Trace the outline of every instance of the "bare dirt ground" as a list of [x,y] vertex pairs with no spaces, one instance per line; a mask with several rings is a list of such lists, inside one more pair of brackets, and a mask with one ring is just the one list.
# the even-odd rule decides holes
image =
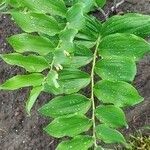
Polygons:
[[[24,108],[25,102],[28,96],[29,89],[21,89],[16,91],[0,91],[0,150],[54,150],[57,144],[60,140],[55,139],[49,136],[42,131],[42,127],[46,125],[51,119],[46,119],[41,116],[37,113],[37,109],[44,103],[52,98],[52,96],[48,94],[44,93],[41,94],[32,112],[32,117],[27,116]],[[137,75],[133,84],[135,85],[140,93],[145,99],[145,101],[135,107],[129,108],[126,111],[128,121],[130,126],[128,130],[123,130],[123,132],[128,138],[128,134],[134,132],[142,127],[150,124],[150,53],[142,60],[137,64],[138,70]],[[0,15],[0,53],[8,53],[12,51],[12,49],[7,43],[5,39],[10,36],[21,32],[21,30],[17,28],[13,21],[11,20],[10,16],[6,15]],[[116,13],[125,12],[137,12],[150,15],[150,0],[128,0],[118,8]],[[0,59],[0,84],[11,77],[17,74],[22,74],[26,71],[15,66],[10,66],[5,63]],[[109,0],[106,9],[106,13],[112,5],[112,1]],[[88,89],[84,90],[85,94],[89,93]]]

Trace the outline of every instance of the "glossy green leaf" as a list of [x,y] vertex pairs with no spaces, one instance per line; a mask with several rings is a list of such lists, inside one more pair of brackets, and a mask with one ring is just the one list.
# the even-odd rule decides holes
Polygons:
[[38,73],[32,73],[34,74],[24,75],[17,75],[8,80],[4,83],[1,85],[0,84],[0,89],[9,90],[14,90],[25,87],[32,86],[40,86],[44,80],[44,76],[42,74]]
[[102,79],[107,80],[116,80],[120,81],[118,80],[127,81],[133,81],[136,74],[136,65],[134,61],[130,59],[126,58],[123,58],[115,57],[113,58],[106,58],[102,59],[96,63],[95,70],[95,71]]
[[63,17],[65,17],[66,13],[67,13],[67,9],[63,0],[59,0],[53,1],[55,0],[37,0],[33,1],[31,0],[23,0],[23,1],[21,0],[21,3],[23,3],[25,7],[26,7],[32,10],[33,11],[35,11],[41,13],[49,13],[53,15],[59,15]]
[[65,68],[70,68],[71,65],[71,68],[78,68],[82,66],[84,66],[89,63],[90,63],[93,57],[93,55],[92,51],[84,46],[80,45],[74,45],[74,52],[72,53],[68,53],[67,49],[63,51],[62,50],[58,50],[54,52],[54,66],[62,65]]
[[46,82],[49,86],[53,86],[57,88],[58,88],[61,86],[59,85],[57,79],[58,81],[58,73],[57,72],[52,70],[52,71],[49,72],[46,78]]
[[12,53],[10,54],[6,54],[0,55],[4,61],[8,63],[8,64],[20,66],[26,69],[27,71],[32,72],[41,72],[47,68],[49,67],[49,65],[45,58],[41,56],[37,56],[33,55],[24,56],[21,54],[16,53]]
[[74,138],[74,139],[62,142],[63,143],[60,143],[56,149],[57,150],[71,150],[69,149],[78,150],[86,150],[92,146],[93,144],[93,138],[89,136],[78,136]]
[[85,24],[85,18],[83,12],[83,3],[78,3],[74,5],[68,10],[66,20],[67,18],[68,23],[69,21],[68,27],[75,29],[79,29],[78,30],[82,28]]
[[60,65],[63,67],[64,66],[67,64],[70,64],[71,60],[70,58],[70,54],[66,51],[65,50],[63,51],[62,49],[58,49],[54,52],[53,63],[55,67],[56,67]]
[[76,40],[81,41],[86,41],[95,42],[99,36],[101,29],[102,25],[95,17],[91,16],[90,17],[88,16],[85,17],[86,21],[85,19],[86,23],[85,26],[82,28],[76,36]]
[[43,90],[43,86],[36,86],[38,87],[33,87],[33,88],[30,93],[29,97],[26,103],[26,111],[30,116],[30,112],[32,108],[38,97],[42,91]]
[[37,53],[41,55],[46,55],[51,52],[53,52],[55,47],[51,41],[46,38],[45,38],[38,36],[27,34],[18,34],[20,35],[16,35],[12,36],[6,40],[9,42],[16,52],[22,53],[25,52],[33,52]]
[[69,63],[67,63],[62,66],[70,68],[69,67],[71,66],[73,68],[78,68],[82,66],[84,66],[91,62],[93,57],[93,55],[92,51],[84,46],[80,45],[76,46],[74,53],[74,56],[71,56],[70,59]]
[[72,116],[61,117],[57,118],[53,121],[46,127],[44,129],[48,134],[58,138],[62,137],[67,136],[73,137],[83,132],[87,131],[91,127],[92,123],[93,122],[84,116],[76,115]]
[[87,40],[83,40],[75,39],[75,41],[74,42],[78,45],[83,45],[88,48],[93,48],[96,43],[96,42],[91,41]]
[[144,55],[146,53],[150,51],[150,44],[143,39],[134,35],[128,34],[122,34],[116,33],[118,34],[115,34],[107,36],[103,39],[102,40],[99,47],[99,56],[100,54],[103,58],[108,57],[115,57],[113,56],[119,57],[123,57],[133,58],[131,59],[137,60],[141,59]]
[[103,102],[104,103],[112,103],[116,105],[117,106],[121,107],[128,106],[132,106],[139,103],[143,101],[143,99],[138,93],[134,87],[128,83],[121,81],[112,81],[102,80],[96,84],[94,88],[94,92],[97,98]]
[[61,86],[58,88],[52,87],[45,85],[45,91],[56,94],[56,95],[59,94],[66,93],[64,94],[69,94],[77,92],[81,89],[87,86],[90,82],[90,77],[87,73],[80,71],[76,69],[72,70],[73,69],[65,69],[59,72],[58,84]]
[[65,116],[63,115],[78,114],[85,114],[89,109],[91,105],[91,103],[90,99],[89,99],[84,96],[80,94],[71,94],[73,95],[64,96],[60,96],[55,98],[48,103],[41,107],[39,110],[40,113],[46,116],[50,116],[55,118],[56,117]]
[[62,30],[60,34],[59,33],[59,37],[61,41],[61,42],[59,46],[59,49],[64,50],[67,52],[73,52],[75,50],[73,41],[75,36],[76,35],[78,31],[75,29],[67,29],[69,28]]
[[111,127],[116,128],[124,127],[128,127],[128,124],[127,126],[125,115],[123,111],[121,111],[123,110],[113,105],[110,105],[106,106],[102,105],[96,108],[96,116],[101,122],[106,124]]
[[13,7],[17,7],[17,8],[22,6],[22,3],[21,5],[20,0],[19,1],[17,0],[5,0],[6,4],[12,6]]
[[83,11],[86,13],[90,11],[91,11],[94,6],[95,2],[95,0],[74,0],[74,4],[79,3],[83,3]]
[[122,134],[117,131],[117,130],[109,128],[109,127],[103,124],[99,125],[96,127],[96,134],[98,138],[108,144],[115,143],[121,144],[125,144],[126,142]]
[[107,20],[103,25],[102,32],[101,32],[103,36],[110,35],[108,34],[121,33],[129,33],[134,34],[138,36],[144,37],[149,35],[150,33],[150,17],[149,15],[145,15],[133,13],[129,13],[122,16],[114,16]]
[[106,5],[106,0],[95,0],[98,7],[102,7],[100,8],[104,7],[105,3]]
[[39,32],[50,35],[51,36],[52,36],[60,32],[61,29],[60,28],[57,21],[51,16],[45,15],[46,14],[32,13],[15,12],[11,13],[11,14],[17,24],[26,32]]

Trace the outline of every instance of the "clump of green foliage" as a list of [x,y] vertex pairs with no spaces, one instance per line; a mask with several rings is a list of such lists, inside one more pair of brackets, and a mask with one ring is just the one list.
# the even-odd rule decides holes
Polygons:
[[[11,36],[7,40],[14,49],[15,53],[5,54],[1,54],[1,57],[6,63],[22,67],[28,72],[24,75],[17,75],[8,80],[0,86],[0,89],[7,90],[14,90],[25,87],[32,87],[29,98],[26,103],[26,109],[29,114],[37,98],[42,91],[56,95],[56,97],[40,108],[39,113],[45,116],[55,119],[43,129],[54,138],[71,137],[67,140],[60,143],[56,149],[59,150],[88,150],[91,146],[95,150],[99,150],[104,149],[98,143],[102,141],[108,144],[116,143],[121,144],[128,148],[128,144],[123,136],[117,129],[128,126],[123,109],[124,107],[136,105],[144,100],[130,83],[134,78],[136,74],[136,62],[140,60],[144,55],[150,51],[150,44],[143,39],[150,34],[150,16],[133,13],[129,13],[122,16],[118,15],[114,16],[103,22],[92,16],[92,11],[101,8],[105,5],[106,0],[4,0],[5,4],[11,7],[8,11],[16,23],[25,33]],[[90,83],[91,97],[82,96],[79,91],[89,85]],[[80,68],[92,62],[91,72],[90,75]],[[94,79],[96,74],[102,79],[96,83]],[[90,118],[85,115],[90,110],[92,110],[92,117]],[[101,105],[96,107],[96,101],[100,101]],[[92,129],[92,135],[88,135],[87,131]],[[96,120],[101,121],[97,125]],[[47,69],[47,74],[44,73]]]

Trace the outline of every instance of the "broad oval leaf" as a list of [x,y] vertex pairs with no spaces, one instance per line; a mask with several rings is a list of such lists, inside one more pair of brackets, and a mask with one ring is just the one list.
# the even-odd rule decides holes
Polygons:
[[79,45],[83,45],[88,48],[93,48],[95,46],[96,42],[90,41],[88,40],[76,39],[74,40],[75,44]]
[[122,111],[123,110],[113,105],[105,105],[107,106],[102,105],[96,108],[96,116],[101,122],[106,124],[111,127],[116,128],[124,127],[128,127],[125,116],[124,112]]
[[27,34],[18,34],[20,35],[15,35],[8,38],[7,41],[9,42],[16,52],[22,53],[25,52],[33,52],[37,53],[41,55],[46,55],[51,52],[53,52],[55,47],[52,43],[51,41],[46,38],[45,38],[38,36]]
[[126,142],[122,134],[117,131],[117,130],[109,128],[109,127],[103,124],[99,125],[96,127],[96,134],[98,138],[108,144],[115,143],[122,144],[126,144]]
[[78,30],[82,28],[85,24],[85,18],[83,12],[83,3],[78,3],[74,5],[68,10],[67,15],[67,17],[66,18],[69,23],[68,26],[69,28],[78,29]]
[[[84,21],[86,21],[85,25],[79,32],[76,36],[76,41],[79,42],[83,42],[81,43],[86,42],[87,42],[91,43],[90,47],[92,45],[93,47],[92,43],[96,43],[95,42],[99,36],[101,29],[102,25],[100,21],[99,21],[94,17],[92,16],[88,17],[90,16],[86,16],[85,18],[86,20]],[[82,45],[86,46],[85,44]]]
[[32,73],[34,74],[24,75],[17,75],[8,80],[4,83],[1,85],[0,84],[0,89],[9,90],[14,90],[25,87],[32,86],[40,86],[44,80],[44,75],[43,75],[39,73]]
[[130,34],[122,34],[118,33],[116,34],[110,35],[103,38],[99,46],[99,56],[100,54],[103,58],[108,57],[126,57],[130,58],[134,60],[138,60],[142,58],[144,55],[146,53],[150,51],[150,44],[143,39],[134,35]]
[[68,49],[66,48],[67,49],[63,51],[61,50],[56,50],[54,53],[54,66],[56,66],[60,64],[65,68],[70,68],[71,65],[71,68],[78,68],[87,64],[90,63],[93,57],[93,55],[92,51],[84,46],[80,45],[74,45],[74,52],[72,53],[68,53]]
[[62,87],[63,87],[64,91],[64,92],[69,94],[70,93],[79,91],[80,89],[85,87],[89,84],[91,79],[90,78],[89,74],[86,73],[79,70],[71,70],[67,69],[69,70],[65,69],[67,70],[62,70],[59,74],[59,82]]
[[57,150],[71,150],[69,149],[78,150],[86,150],[92,146],[93,144],[93,138],[89,136],[78,136],[74,138],[74,139],[62,142],[63,143],[60,143],[56,149]]
[[57,118],[53,121],[46,127],[44,129],[48,134],[53,136],[54,137],[60,138],[61,137],[68,136],[73,137],[81,133],[89,130],[89,129],[92,125],[92,121],[84,116],[76,115],[72,116],[61,117]]
[[74,55],[70,57],[70,59],[69,63],[64,64],[63,66],[69,68],[71,66],[73,68],[78,68],[86,65],[92,61],[93,55],[92,51],[84,46],[80,45],[79,45],[77,46],[76,47],[74,53]]
[[39,32],[50,35],[50,36],[54,36],[56,34],[60,32],[61,28],[59,26],[57,21],[51,16],[45,15],[46,14],[32,13],[15,12],[11,13],[11,14],[15,21],[25,32],[30,32],[28,33],[35,32]]
[[119,107],[132,106],[139,103],[143,101],[143,99],[138,93],[134,87],[128,83],[121,81],[112,81],[102,80],[96,84],[94,88],[94,92],[97,98],[103,102],[104,103],[112,103]]
[[107,20],[103,25],[102,32],[101,32],[103,36],[110,35],[108,34],[121,33],[129,33],[134,34],[138,36],[144,37],[149,35],[150,33],[150,17],[149,15],[145,15],[133,13],[129,13],[122,16],[114,16]]
[[83,9],[84,13],[86,13],[92,10],[94,6],[95,2],[95,0],[74,0],[74,4],[79,3],[83,3]]
[[37,56],[33,55],[24,56],[21,54],[16,53],[12,53],[10,54],[6,54],[0,55],[4,61],[8,63],[8,64],[15,65],[25,68],[27,71],[32,72],[41,72],[47,68],[49,67],[49,65],[45,58],[41,56]]
[[20,4],[21,2],[24,6],[29,8],[30,10],[35,11],[41,13],[49,13],[53,15],[59,15],[63,17],[65,17],[67,12],[67,9],[63,0],[55,0],[57,1],[51,0],[33,0],[35,1],[29,0],[23,0],[23,1],[21,0]]
[[96,63],[95,70],[95,71],[102,79],[107,80],[116,80],[120,81],[118,80],[125,81],[133,81],[136,74],[136,65],[134,61],[130,59],[126,58],[123,58],[115,57],[113,58],[106,58],[102,59]]
[[11,6],[12,7],[16,7],[14,8],[18,7],[16,8],[21,7],[22,7],[22,4],[17,0],[5,0],[5,2],[6,4]]
[[30,116],[30,112],[35,102],[42,91],[43,90],[43,86],[36,86],[38,87],[33,87],[33,88],[30,93],[29,97],[26,103],[26,111]]
[[58,95],[56,94],[63,94],[61,93],[69,94],[77,92],[81,89],[85,87],[89,84],[91,79],[89,75],[87,73],[80,71],[76,69],[65,69],[61,71],[60,70],[58,77],[58,83],[60,86],[61,87],[57,88],[45,85],[45,91]]
[[62,30],[59,35],[59,36],[61,42],[59,46],[59,49],[64,50],[68,52],[73,52],[75,50],[73,41],[75,36],[76,35],[78,31],[75,29],[65,28],[67,29]]
[[85,114],[89,109],[91,105],[91,103],[90,99],[89,99],[84,96],[80,94],[71,94],[73,95],[64,96],[60,96],[55,98],[48,103],[43,106],[39,109],[39,111],[42,115],[49,116],[53,117],[53,118],[62,116],[66,115],[75,114]]

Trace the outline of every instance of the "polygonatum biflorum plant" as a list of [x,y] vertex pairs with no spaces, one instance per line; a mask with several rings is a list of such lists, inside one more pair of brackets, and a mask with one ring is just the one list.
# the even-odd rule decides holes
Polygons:
[[[8,80],[0,86],[0,89],[7,90],[14,90],[25,87],[32,87],[29,97],[26,103],[26,110],[30,115],[30,111],[40,93],[43,91],[56,95],[56,97],[40,108],[39,113],[45,116],[53,118],[53,121],[47,125],[44,129],[48,134],[56,138],[69,137],[66,140],[59,144],[56,150],[85,150],[89,149],[98,150],[104,149],[98,144],[102,141],[107,144],[118,143],[128,148],[128,144],[123,136],[117,129],[124,127],[128,127],[123,108],[129,106],[135,105],[143,101],[143,98],[139,95],[137,91],[131,84],[136,74],[136,62],[140,60],[146,53],[150,51],[150,44],[143,39],[150,34],[150,16],[133,13],[129,13],[121,16],[117,15],[110,18],[104,22],[97,19],[93,16],[91,12],[104,6],[105,0],[26,0],[5,0],[5,4],[11,6],[8,11],[16,23],[25,33],[11,36],[7,40],[10,45],[14,48],[15,53],[5,54],[1,54],[1,57],[6,63],[22,67],[28,72],[24,75],[17,75]],[[80,94],[80,90],[90,85],[91,97]],[[82,66],[92,63],[90,74],[80,70]],[[94,80],[97,74],[101,79],[98,83]],[[100,105],[97,107],[97,101],[100,101]],[[91,117],[86,112],[92,113]]]

